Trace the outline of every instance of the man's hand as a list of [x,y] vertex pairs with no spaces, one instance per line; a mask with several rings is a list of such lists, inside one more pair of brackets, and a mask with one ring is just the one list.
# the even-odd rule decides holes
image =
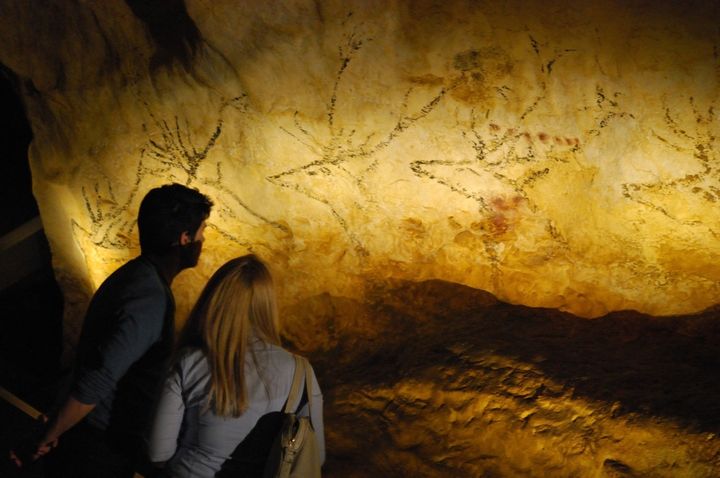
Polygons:
[[25,445],[16,448],[10,453],[10,458],[17,466],[21,466],[25,463],[35,460],[45,455],[57,446],[59,437],[66,431],[74,426],[86,416],[96,406],[93,404],[85,404],[69,396],[55,418],[48,423],[47,417],[43,416],[40,418],[42,421],[40,430],[41,434],[33,434],[34,440],[24,440]]
[[9,453],[10,460],[18,467],[22,467],[23,465],[35,460],[44,455],[57,446],[58,442],[57,438],[50,441],[43,441],[47,431],[48,416],[40,415],[37,420],[30,435],[23,439],[19,446],[12,449]]
[[58,438],[50,442],[37,445],[30,447],[25,447],[21,446],[16,449],[9,452],[9,459],[19,468],[28,463],[36,460],[48,453],[58,445]]
[[57,447],[58,443],[58,438],[47,442],[41,443],[37,445],[35,453],[32,455],[32,459],[35,460],[47,454],[53,449]]
[[10,450],[9,455],[10,460],[19,468],[23,466],[23,463],[14,450]]

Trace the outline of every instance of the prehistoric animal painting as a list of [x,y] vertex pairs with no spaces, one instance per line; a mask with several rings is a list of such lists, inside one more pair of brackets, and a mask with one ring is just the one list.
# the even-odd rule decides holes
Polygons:
[[[579,152],[581,147],[579,138],[551,132],[538,131],[527,125],[535,110],[547,99],[547,82],[557,61],[574,50],[555,51],[548,59],[543,56],[540,43],[529,35],[530,46],[536,54],[539,72],[535,95],[529,101],[515,93],[510,85],[502,83],[486,85],[486,89],[496,91],[492,102],[500,107],[511,102],[526,102],[513,124],[505,124],[492,118],[494,112],[479,105],[471,109],[469,125],[459,124],[463,137],[472,150],[472,154],[460,160],[421,160],[411,163],[412,170],[418,177],[430,179],[477,203],[480,214],[489,212],[488,183],[498,182],[499,192],[520,197],[530,202],[530,207],[535,208],[527,194],[526,188],[550,173],[553,162],[567,162],[569,156]],[[491,56],[497,56],[493,49],[485,49],[456,53],[454,65],[465,76],[477,73],[481,78],[486,77],[483,64],[497,61]],[[498,81],[507,81],[507,76]],[[488,55],[487,62],[482,55]]]
[[[718,165],[719,158],[717,151],[720,132],[714,104],[699,105],[691,96],[688,100],[689,111],[683,114],[666,107],[664,113],[664,130],[652,130],[652,136],[673,152],[685,156],[691,156],[697,163],[693,171],[671,178],[654,181],[627,183],[623,184],[623,196],[681,225],[704,228],[717,238],[719,232],[713,224],[701,220],[697,214],[692,215],[692,208],[697,211],[715,209],[720,201],[720,169]],[[685,197],[682,207],[675,206],[668,200],[678,195]]]
[[[537,61],[537,76],[536,93],[528,99],[514,92],[510,84],[505,84],[509,77],[498,77],[498,83],[484,85],[487,91],[494,91],[494,96],[484,100],[470,109],[469,121],[458,122],[458,127],[468,147],[469,154],[459,159],[445,159],[415,160],[409,166],[419,179],[432,181],[477,204],[478,221],[487,223],[488,227],[484,228],[482,243],[486,254],[497,276],[501,260],[499,253],[509,227],[506,220],[506,211],[524,205],[532,214],[541,215],[529,192],[534,184],[551,174],[556,165],[573,160],[582,150],[581,140],[577,137],[547,130],[538,130],[532,121],[534,115],[547,99],[547,82],[557,61],[574,50],[555,51],[549,56],[545,56],[540,44],[530,35],[530,46],[535,53]],[[465,76],[477,74],[479,78],[488,78],[483,68],[486,63],[497,62],[492,55],[497,56],[492,49],[457,53],[454,66]],[[525,103],[512,123],[494,119],[494,108],[512,110],[503,106]],[[545,219],[547,233],[561,246],[567,243],[549,218]],[[484,52],[490,55],[485,61]],[[483,107],[492,104],[495,108]]]
[[[323,136],[313,134],[308,126],[300,120],[301,112],[295,111],[292,126],[281,128],[285,133],[309,153],[310,159],[305,163],[268,176],[267,180],[278,186],[292,190],[324,205],[347,236],[355,250],[361,256],[366,256],[368,252],[361,238],[356,234],[348,220],[347,214],[349,210],[360,210],[364,207],[358,201],[368,200],[365,178],[378,166],[379,154],[386,149],[406,131],[414,127],[433,111],[450,89],[446,87],[438,88],[426,98],[422,106],[416,109],[409,108],[409,97],[415,93],[413,86],[408,88],[398,109],[397,117],[392,128],[360,137],[356,130],[344,127],[337,113],[338,105],[348,93],[345,89],[345,78],[354,61],[370,38],[360,38],[354,33],[346,35],[338,50],[338,66],[326,108]],[[328,188],[317,187],[324,179],[345,185],[346,197],[340,198]]]
[[[81,194],[89,222],[89,227],[82,227],[74,218],[71,222],[75,234],[80,234],[96,246],[108,249],[127,249],[132,245],[131,233],[136,220],[127,212],[137,192],[138,179],[128,197],[120,199],[112,187],[112,181],[104,175],[90,185],[81,187]],[[137,168],[139,173],[142,168]]]
[[[196,134],[192,134],[189,122],[180,115],[175,115],[172,120],[161,119],[145,104],[151,121],[143,126],[149,137],[147,143],[140,150],[140,158],[134,173],[133,188],[122,198],[112,188],[112,182],[107,175],[101,174],[89,184],[81,187],[88,223],[86,227],[73,219],[73,229],[96,247],[113,250],[123,250],[137,246],[132,231],[135,226],[137,209],[142,196],[150,186],[145,187],[148,179],[155,183],[158,178],[163,178],[164,183],[175,182],[198,188],[212,197],[216,204],[215,210],[222,220],[212,223],[211,227],[230,240],[241,245],[248,244],[233,232],[233,226],[245,222],[259,222],[287,232],[287,226],[274,221],[257,212],[246,203],[238,192],[226,182],[223,167],[233,163],[221,163],[218,157],[212,159],[212,152],[224,131],[224,115],[229,108],[236,114],[244,114],[247,110],[246,94],[227,100],[221,100],[216,121],[205,138],[199,139]],[[203,174],[198,173],[203,166]]]

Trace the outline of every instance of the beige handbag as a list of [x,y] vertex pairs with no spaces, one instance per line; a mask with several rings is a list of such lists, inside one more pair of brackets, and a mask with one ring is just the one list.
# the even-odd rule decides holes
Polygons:
[[296,411],[302,396],[301,384],[304,378],[308,401],[308,407],[311,414],[312,408],[312,375],[310,367],[305,358],[295,356],[296,367],[291,388],[284,410],[283,424],[280,432],[274,442],[267,460],[264,473],[264,478],[315,478],[321,476],[321,466],[317,443],[310,416],[306,417],[296,416]]

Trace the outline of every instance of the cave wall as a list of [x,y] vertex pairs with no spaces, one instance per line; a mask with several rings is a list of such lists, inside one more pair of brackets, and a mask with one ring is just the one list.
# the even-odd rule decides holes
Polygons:
[[139,251],[134,217],[144,192],[170,180],[197,187],[216,201],[200,267],[182,274],[173,285],[183,312],[211,272],[228,258],[252,250],[268,260],[277,275],[287,318],[304,299],[325,294],[362,301],[371,285],[382,281],[439,279],[489,291],[505,302],[562,309],[584,317],[596,317],[613,310],[632,309],[658,315],[697,312],[717,302],[720,259],[717,107],[720,81],[718,10],[716,2],[398,1],[284,1],[174,0],[153,5],[138,1],[13,1],[0,4],[0,62],[17,77],[34,136],[30,151],[34,191],[53,253],[54,267],[65,294],[70,341],[92,290],[116,267]]
[[148,189],[172,180],[201,189],[216,201],[199,267],[183,272],[174,283],[179,321],[214,268],[231,257],[253,250],[268,261],[277,279],[288,343],[311,357],[324,391],[328,445],[327,476],[719,477],[720,471],[717,310],[665,319],[627,311],[588,321],[612,311],[632,309],[651,315],[692,314],[717,303],[719,243],[718,105],[720,90],[720,13],[717,1],[399,1],[61,0],[6,0],[0,3],[0,68],[18,85],[33,132],[30,156],[34,190],[64,296],[66,341],[74,343],[89,296],[110,272],[139,251],[135,218],[140,200]]

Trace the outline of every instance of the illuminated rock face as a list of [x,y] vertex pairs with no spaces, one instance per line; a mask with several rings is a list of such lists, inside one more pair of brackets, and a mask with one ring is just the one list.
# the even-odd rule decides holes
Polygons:
[[2,62],[20,77],[35,136],[31,152],[36,194],[68,297],[81,292],[79,302],[117,265],[137,252],[134,218],[140,198],[151,187],[171,180],[195,186],[214,197],[218,205],[201,269],[179,281],[182,310],[215,265],[251,248],[276,265],[286,304],[323,292],[361,299],[367,283],[380,279],[442,279],[486,290],[509,302],[558,308],[591,318],[621,308],[663,315],[698,311],[717,302],[720,252],[717,155],[718,51],[717,8],[653,5],[652,11],[615,4],[526,2],[480,5],[464,2],[317,2],[253,2],[242,7],[231,1],[177,1],[155,9],[134,1],[57,5],[37,11],[19,0],[3,6]]
[[[253,250],[269,262],[277,277],[289,335],[300,349],[328,354],[345,342],[387,331],[372,320],[356,323],[333,307],[361,308],[385,282],[439,280],[485,290],[510,303],[559,309],[587,318],[626,308],[657,315],[697,312],[717,302],[720,271],[718,151],[720,86],[718,6],[665,1],[634,7],[622,2],[512,1],[508,2],[354,1],[239,2],[227,0],[175,0],[154,8],[141,1],[64,2],[37,8],[30,2],[15,0],[0,5],[0,62],[17,76],[35,136],[30,153],[35,192],[54,255],[55,270],[65,293],[68,338],[73,341],[89,295],[114,268],[139,252],[134,220],[141,197],[152,187],[171,181],[195,186],[217,202],[200,267],[180,275],[174,285],[181,317],[210,273],[226,259]],[[415,394],[423,386],[416,379],[376,389],[369,396]],[[308,328],[305,307],[318,307],[325,322],[316,317]],[[556,412],[522,410],[518,421]],[[451,311],[475,303],[449,298]],[[568,399],[568,407],[595,407]]]

